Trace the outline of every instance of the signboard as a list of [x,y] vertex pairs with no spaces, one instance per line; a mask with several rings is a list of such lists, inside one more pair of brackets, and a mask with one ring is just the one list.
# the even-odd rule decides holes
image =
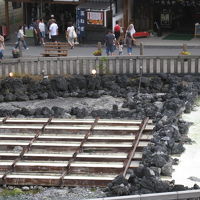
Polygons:
[[160,16],[160,22],[161,26],[163,26],[170,27],[171,25],[171,19],[169,10],[165,9],[164,8]]
[[79,38],[81,37],[85,37],[85,33],[86,19],[86,13],[84,8],[78,8],[76,11],[76,23],[77,33]]
[[102,12],[90,11],[92,12],[87,12],[87,24],[98,25],[104,25],[104,13]]

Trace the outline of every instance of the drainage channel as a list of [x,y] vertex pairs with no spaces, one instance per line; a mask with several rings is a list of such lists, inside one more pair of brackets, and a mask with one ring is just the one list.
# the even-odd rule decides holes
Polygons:
[[0,184],[13,185],[32,185],[55,186],[105,186],[120,174],[126,175],[128,169],[138,167],[142,157],[142,151],[144,147],[148,145],[152,136],[152,131],[154,127],[151,120],[147,119],[143,120],[108,120],[96,118],[97,119],[44,119],[27,119],[5,118],[0,118]]

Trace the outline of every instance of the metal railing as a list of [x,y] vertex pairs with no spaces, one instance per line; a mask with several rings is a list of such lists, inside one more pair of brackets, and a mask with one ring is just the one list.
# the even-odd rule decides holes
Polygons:
[[155,193],[151,194],[135,195],[124,196],[112,197],[105,198],[91,199],[89,200],[200,200],[200,190],[188,190],[186,191],[171,192],[165,193]]

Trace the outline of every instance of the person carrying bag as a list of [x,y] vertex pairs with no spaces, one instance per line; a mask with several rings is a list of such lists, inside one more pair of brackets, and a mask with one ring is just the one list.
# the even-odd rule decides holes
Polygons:
[[77,34],[76,34],[74,26],[72,24],[71,22],[70,25],[67,29],[66,32],[66,38],[72,50],[74,47],[75,41],[77,38]]

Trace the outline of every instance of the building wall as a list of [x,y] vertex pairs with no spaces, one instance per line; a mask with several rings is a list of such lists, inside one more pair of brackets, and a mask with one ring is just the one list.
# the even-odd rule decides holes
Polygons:
[[[10,28],[10,32],[11,32],[17,29],[18,25],[21,24],[22,24],[23,20],[23,6],[20,7],[22,8],[13,9],[12,2],[10,2],[8,3],[9,11],[9,18]],[[5,14],[5,0],[0,0],[0,25],[6,23]]]

